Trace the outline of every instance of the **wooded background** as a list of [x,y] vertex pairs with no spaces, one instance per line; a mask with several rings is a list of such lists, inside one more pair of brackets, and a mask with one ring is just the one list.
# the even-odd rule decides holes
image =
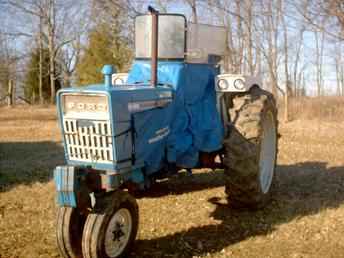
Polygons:
[[0,100],[6,98],[10,84],[17,92],[28,103],[54,103],[56,91],[60,88],[102,81],[101,69],[104,64],[113,64],[119,73],[128,71],[133,57],[134,41],[133,20],[136,15],[147,12],[147,6],[152,5],[161,12],[172,12],[183,13],[190,22],[226,26],[226,54],[223,61],[223,67],[226,72],[259,75],[263,78],[265,87],[283,99],[308,95],[315,96],[331,95],[344,96],[344,0],[174,0],[159,0],[153,1],[141,0],[0,0]]

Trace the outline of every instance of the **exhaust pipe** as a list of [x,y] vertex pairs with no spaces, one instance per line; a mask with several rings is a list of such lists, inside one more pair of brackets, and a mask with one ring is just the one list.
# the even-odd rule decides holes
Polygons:
[[150,6],[149,5],[148,10],[152,17],[152,24],[151,53],[151,86],[156,87],[158,83],[157,73],[158,57],[158,37],[159,17],[159,12],[152,7]]

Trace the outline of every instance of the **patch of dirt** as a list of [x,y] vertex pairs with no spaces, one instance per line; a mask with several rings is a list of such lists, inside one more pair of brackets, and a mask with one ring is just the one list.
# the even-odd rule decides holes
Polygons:
[[[223,183],[223,174],[221,170],[213,172],[205,170],[197,170],[191,177],[184,173],[160,183],[138,200],[140,209],[140,225],[138,237],[130,257],[240,257],[344,257],[344,244],[341,240],[344,233],[344,122],[326,122],[306,120],[297,120],[280,126],[281,139],[277,172],[277,184],[274,190],[273,200],[265,209],[253,212],[231,210],[226,204]],[[54,108],[9,109],[0,107],[0,258],[59,257],[56,247],[55,232],[55,190],[52,180],[52,171],[55,166],[63,163],[63,150]]]

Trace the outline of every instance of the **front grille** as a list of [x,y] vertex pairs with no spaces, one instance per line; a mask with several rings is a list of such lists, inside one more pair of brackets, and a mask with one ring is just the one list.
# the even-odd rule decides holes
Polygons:
[[113,163],[113,144],[112,139],[111,126],[109,121],[93,121],[72,119],[68,119],[64,118],[63,123],[67,152],[70,160],[97,163]]

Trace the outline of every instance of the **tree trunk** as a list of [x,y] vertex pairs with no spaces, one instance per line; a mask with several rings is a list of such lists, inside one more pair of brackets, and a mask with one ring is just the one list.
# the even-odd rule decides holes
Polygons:
[[342,89],[342,96],[344,96],[344,65],[343,64],[341,65],[340,74]]
[[316,58],[317,78],[317,95],[318,97],[322,95],[323,91],[323,67],[323,58],[324,44],[324,40],[325,34],[326,33],[322,32],[321,39],[319,39],[319,36],[317,31],[315,31],[315,35],[316,51]]
[[48,41],[49,49],[49,55],[50,75],[50,86],[51,90],[50,103],[53,104],[55,103],[56,88],[55,87],[55,24],[55,0],[50,0],[50,4],[49,9],[50,12],[48,24],[49,29],[49,37]]
[[289,120],[289,87],[288,89],[289,85],[285,86],[287,87],[284,97],[284,106],[285,104],[284,111],[284,120],[285,122],[289,122],[290,118]]
[[237,43],[238,41],[237,49],[236,60],[235,69],[235,73],[242,73],[243,69],[244,51],[244,44],[245,42],[243,33],[241,13],[242,13],[241,8],[242,2],[239,0],[235,0],[235,10],[236,14],[238,14],[236,18],[237,34]]
[[272,89],[271,88],[272,93],[276,99],[278,98],[278,94],[277,89],[278,85],[277,70],[277,54],[276,45],[274,39],[274,35],[276,32],[276,22],[274,21],[273,10],[273,3],[271,2],[269,3],[268,4],[268,29],[267,33],[268,37],[268,55],[269,71]]
[[[56,92],[55,85],[55,67],[54,60],[55,62],[54,54],[50,53],[50,59],[49,57],[50,63],[50,86],[51,90],[50,103],[53,104],[55,103],[55,96]],[[54,48],[49,47],[49,52],[54,52]]]
[[298,67],[300,59],[301,49],[303,42],[303,36],[305,29],[303,26],[300,31],[298,44],[297,47],[294,63],[293,72],[293,96],[296,97],[297,97],[297,92],[299,87],[298,86]]
[[253,24],[253,1],[251,0],[249,0],[247,5],[247,21],[248,19],[247,25],[248,49],[248,64],[250,76],[255,74],[255,67],[253,57],[253,28],[252,30]]
[[336,94],[337,96],[341,96],[341,85],[340,70],[340,63],[337,57],[335,58],[336,74],[337,90]]
[[284,16],[282,19],[284,36],[284,50],[285,56],[284,60],[285,78],[285,103],[284,118],[285,122],[288,122],[289,120],[289,95],[290,89],[289,80],[288,61],[288,32]]
[[196,4],[196,0],[192,0],[190,3],[192,11],[192,22],[196,24],[198,23],[198,18]]
[[42,17],[40,17],[39,32],[39,100],[41,105],[42,105],[44,101],[43,96],[43,45],[42,32],[43,34],[42,27]]

